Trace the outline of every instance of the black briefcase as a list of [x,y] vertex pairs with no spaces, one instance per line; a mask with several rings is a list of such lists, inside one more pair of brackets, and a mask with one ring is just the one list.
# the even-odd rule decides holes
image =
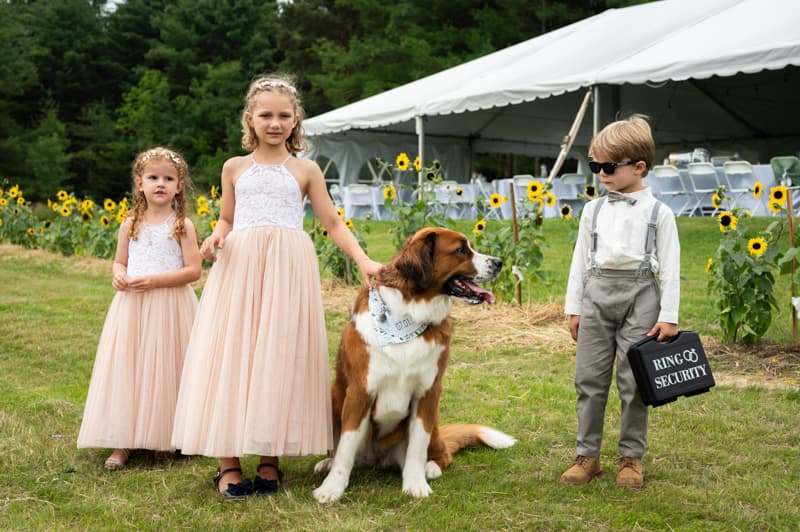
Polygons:
[[627,354],[641,397],[646,405],[655,407],[675,401],[680,396],[690,396],[708,392],[715,383],[707,358],[698,334],[692,331],[681,331],[670,341],[660,343],[655,340],[656,336],[646,338],[631,346]]

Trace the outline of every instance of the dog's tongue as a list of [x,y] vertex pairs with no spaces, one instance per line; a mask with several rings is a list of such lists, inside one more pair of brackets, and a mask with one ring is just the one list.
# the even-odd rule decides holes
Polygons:
[[472,291],[480,295],[487,303],[492,304],[495,300],[495,296],[491,292],[480,287],[467,281],[464,281],[464,284]]

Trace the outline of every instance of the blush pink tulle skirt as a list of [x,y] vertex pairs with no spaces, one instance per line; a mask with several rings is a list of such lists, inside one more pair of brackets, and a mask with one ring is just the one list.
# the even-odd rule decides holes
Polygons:
[[207,279],[187,350],[176,411],[172,444],[184,453],[216,457],[235,457],[247,455],[296,456],[326,453],[333,448],[328,351],[317,257],[313,244],[305,231],[279,227],[255,227],[233,231],[229,234]]
[[197,307],[197,297],[189,285],[155,289],[143,293],[117,292],[111,303],[100,338],[77,443],[77,447],[148,449],[160,451],[172,451],[171,439],[175,408],[185,352]]

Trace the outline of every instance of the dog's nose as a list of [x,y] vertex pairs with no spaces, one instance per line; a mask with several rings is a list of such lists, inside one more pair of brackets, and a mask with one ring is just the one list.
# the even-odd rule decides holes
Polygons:
[[502,268],[503,262],[500,258],[490,257],[489,259],[490,267],[491,267],[493,271],[498,271]]

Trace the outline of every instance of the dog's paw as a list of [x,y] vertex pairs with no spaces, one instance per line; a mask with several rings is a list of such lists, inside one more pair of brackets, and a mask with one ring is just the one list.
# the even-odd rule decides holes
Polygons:
[[329,482],[327,478],[326,480],[321,486],[313,491],[313,495],[320,504],[327,504],[335,502],[340,499],[344,492],[346,486],[338,485],[340,483],[334,482]]
[[417,498],[421,498],[429,496],[433,491],[423,477],[415,481],[403,479],[403,483],[402,492]]
[[325,458],[317,463],[314,468],[314,473],[325,473],[330,471],[333,462],[333,458]]
[[428,461],[425,466],[425,476],[428,480],[437,479],[442,475],[442,471],[438,464],[434,461]]

